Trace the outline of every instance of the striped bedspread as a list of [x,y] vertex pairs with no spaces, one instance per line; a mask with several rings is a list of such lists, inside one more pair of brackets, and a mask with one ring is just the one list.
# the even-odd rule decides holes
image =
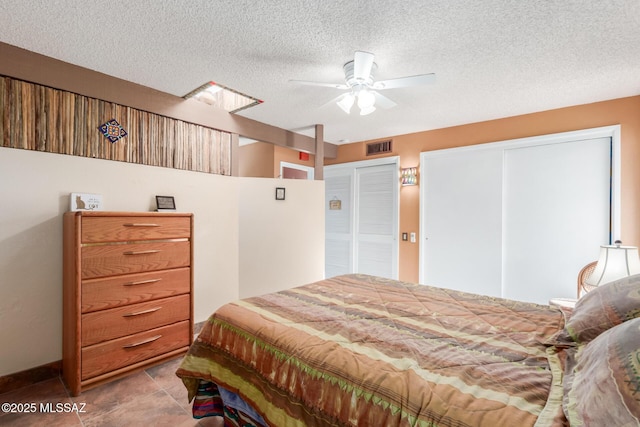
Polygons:
[[240,395],[272,426],[533,426],[562,425],[566,422],[562,413],[562,375],[559,358],[543,343],[564,325],[563,313],[554,308],[362,275],[345,275],[280,292],[242,300],[223,306],[211,316],[177,372],[187,387],[190,399],[194,397],[201,381],[210,381]]

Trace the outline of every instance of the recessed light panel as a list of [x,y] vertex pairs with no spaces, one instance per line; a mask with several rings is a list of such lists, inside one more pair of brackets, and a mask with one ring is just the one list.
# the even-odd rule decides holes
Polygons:
[[210,81],[195,89],[183,97],[184,99],[193,98],[205,103],[225,110],[231,113],[234,113],[261,103],[264,101],[249,96],[214,82]]

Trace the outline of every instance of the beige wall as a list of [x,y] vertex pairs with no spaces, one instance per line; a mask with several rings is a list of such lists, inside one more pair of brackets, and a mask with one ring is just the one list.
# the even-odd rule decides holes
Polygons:
[[203,321],[218,305],[238,297],[238,231],[239,224],[237,179],[216,175],[102,160],[5,148],[0,148],[0,199],[3,207],[0,211],[0,264],[3,285],[0,289],[0,338],[4,349],[0,354],[0,376],[61,359],[62,325],[62,214],[69,209],[69,192],[102,193],[106,210],[123,211],[147,211],[155,209],[155,194],[175,195],[178,211],[194,212],[194,288],[196,321]]
[[[621,125],[621,173],[622,177],[621,206],[622,214],[621,223],[623,243],[631,245],[640,246],[640,152],[640,96],[626,98],[535,113],[502,119],[398,136],[393,137],[393,152],[388,155],[400,155],[400,168],[419,166],[420,152],[548,134],[619,124]],[[419,187],[402,187],[400,191],[400,232],[419,232]],[[399,276],[401,280],[417,282],[419,277],[419,244],[400,241],[400,255]],[[337,159],[325,159],[325,165],[363,160],[366,141],[339,146]]]
[[[275,183],[289,180],[269,180],[231,177],[110,161],[6,148],[0,148],[0,270],[2,275],[0,291],[0,340],[3,349],[0,353],[0,377],[62,359],[62,214],[69,209],[69,193],[74,192],[102,193],[106,209],[118,211],[147,211],[155,209],[155,194],[174,195],[178,210],[194,213],[194,286],[195,322],[203,321],[219,306],[244,294],[278,289],[285,284],[299,284],[321,279],[324,265],[324,213],[321,208],[324,198],[323,183],[304,181],[287,184],[287,200],[281,205],[273,205]],[[246,291],[240,280],[241,273],[266,280],[248,285]],[[321,225],[302,235],[300,230],[308,228],[307,220]],[[249,233],[240,234],[240,230],[253,230]],[[255,254],[256,247],[265,255]],[[250,196],[249,206],[243,199]]]
[[[317,281],[324,277],[324,181],[315,181],[284,179],[267,179],[251,180],[240,178],[239,209],[241,227],[239,232],[240,252],[240,297],[244,298],[273,291],[281,290]],[[275,200],[275,187],[285,187],[285,200]]]
[[315,155],[310,155],[308,160],[299,160],[299,151],[263,142],[255,142],[240,147],[239,152],[239,176],[244,177],[257,177],[276,178],[280,177],[280,162],[286,162],[314,168]]
[[261,142],[256,142],[245,145],[239,147],[239,172],[238,176],[243,177],[255,177],[272,178],[276,176],[273,173],[274,153],[273,144]]
[[[61,359],[62,324],[62,213],[68,210],[70,192],[87,192],[103,194],[106,209],[120,211],[147,211],[153,208],[155,194],[175,195],[179,210],[195,213],[195,247],[194,276],[195,322],[202,321],[217,307],[240,296],[241,290],[239,266],[244,257],[240,250],[239,229],[254,226],[254,220],[263,225],[262,212],[269,212],[257,203],[240,218],[240,189],[239,178],[8,148],[0,148],[0,271],[3,275],[0,290],[0,339],[4,350],[0,354],[0,377]],[[187,100],[7,45],[0,42],[0,74],[148,111],[162,115],[301,149],[316,149],[314,139],[223,112],[193,100]],[[299,248],[285,261],[252,257],[249,268],[259,277],[262,271],[277,271],[286,284],[319,279],[318,271],[323,268],[323,257],[305,257],[306,248]],[[266,237],[258,232],[244,237],[243,247],[261,246],[271,253],[284,244],[290,247],[305,245],[324,252],[324,236],[319,240],[314,233],[302,242],[296,229],[291,231],[277,221],[291,219],[285,215],[272,218],[270,225],[281,229],[276,241],[261,241]],[[324,199],[315,187],[310,192],[311,197],[322,197],[316,203],[294,198],[287,204],[287,211],[296,218],[315,217],[308,210]],[[251,193],[252,184],[261,180],[247,180],[241,185],[245,192]]]
[[280,177],[280,162],[286,162],[301,165],[313,168],[314,167],[315,157],[314,155],[309,155],[309,160],[299,160],[299,151],[294,150],[287,148],[278,146],[274,146],[274,160],[273,165],[274,177]]

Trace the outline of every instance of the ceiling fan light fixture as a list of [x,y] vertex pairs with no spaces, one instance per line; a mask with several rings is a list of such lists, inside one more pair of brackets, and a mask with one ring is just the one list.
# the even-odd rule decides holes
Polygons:
[[364,116],[372,113],[377,109],[373,106],[369,106],[371,107],[361,108],[360,113],[361,116]]
[[348,93],[340,99],[337,103],[337,104],[345,113],[350,114],[351,109],[355,101],[355,98],[353,94],[349,93]]
[[289,80],[295,83],[351,91],[339,96],[327,104],[335,102],[349,115],[356,99],[360,110],[360,115],[368,115],[376,110],[375,105],[383,109],[387,109],[397,106],[395,102],[378,92],[382,90],[403,88],[428,84],[435,82],[435,74],[422,74],[378,81],[374,81],[377,68],[372,52],[356,51],[353,60],[344,63],[343,68],[345,76],[345,83],[328,83],[299,80]]
[[375,105],[375,95],[371,92],[365,89],[358,92],[358,107],[362,110],[367,110],[371,108]]
[[358,100],[358,106],[360,110],[360,115],[362,116],[367,115],[372,113],[376,110],[375,106],[376,99],[374,93],[373,93],[366,89],[363,89],[358,92],[357,96]]

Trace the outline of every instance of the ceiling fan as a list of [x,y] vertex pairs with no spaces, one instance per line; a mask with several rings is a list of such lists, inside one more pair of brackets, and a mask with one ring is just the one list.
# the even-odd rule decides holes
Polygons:
[[360,115],[366,115],[376,111],[376,105],[382,108],[391,108],[398,104],[377,91],[408,87],[434,83],[436,74],[423,74],[379,81],[374,81],[374,75],[378,65],[374,62],[374,54],[362,51],[355,51],[354,60],[344,63],[345,83],[327,83],[299,80],[290,80],[290,82],[301,84],[334,88],[348,91],[330,102],[335,101],[340,108],[349,114],[356,100],[360,111]]

